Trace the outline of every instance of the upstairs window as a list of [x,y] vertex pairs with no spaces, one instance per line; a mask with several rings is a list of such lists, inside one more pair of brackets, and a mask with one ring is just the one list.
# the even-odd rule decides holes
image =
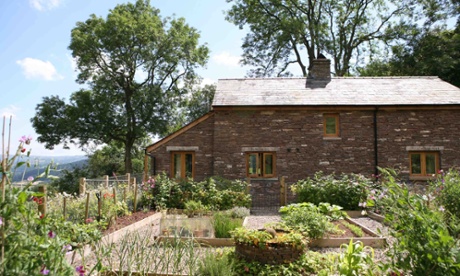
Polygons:
[[171,165],[171,177],[177,179],[182,179],[193,178],[194,176],[195,153],[193,152],[172,152],[171,159],[172,164]]
[[439,169],[439,152],[409,152],[410,162],[410,176],[419,177],[430,177],[436,174]]
[[275,177],[275,153],[271,152],[252,152],[246,154],[247,164],[247,176],[254,178],[260,178]]
[[337,114],[324,114],[323,117],[323,133],[324,137],[338,137],[339,135],[339,115]]

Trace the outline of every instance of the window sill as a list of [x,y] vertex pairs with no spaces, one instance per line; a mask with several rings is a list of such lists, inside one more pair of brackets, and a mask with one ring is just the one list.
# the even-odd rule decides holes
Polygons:
[[250,177],[248,178],[252,181],[253,180],[262,180],[267,181],[267,180],[271,181],[275,181],[280,180],[276,177],[271,177],[273,178],[265,177],[266,178],[262,177]]
[[333,141],[342,140],[342,137],[323,137],[323,140],[328,140]]

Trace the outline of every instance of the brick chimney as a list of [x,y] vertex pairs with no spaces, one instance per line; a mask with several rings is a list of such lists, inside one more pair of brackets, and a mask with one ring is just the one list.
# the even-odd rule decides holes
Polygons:
[[331,70],[330,72],[331,61],[320,54],[318,59],[314,59],[312,62],[312,67],[307,78],[306,85],[306,87],[315,88],[325,87],[331,80]]

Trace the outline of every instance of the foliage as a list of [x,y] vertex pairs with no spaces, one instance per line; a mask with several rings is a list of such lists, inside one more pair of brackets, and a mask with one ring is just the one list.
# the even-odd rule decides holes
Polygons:
[[53,179],[49,186],[51,189],[55,189],[56,192],[60,193],[75,194],[75,195],[79,193],[79,182],[81,177],[89,177],[89,171],[87,167],[82,168],[75,168],[72,170],[63,170],[60,177],[56,179]]
[[447,173],[441,172],[436,180],[432,184],[433,188],[435,189],[434,192],[437,196],[436,197],[436,201],[438,205],[443,207],[449,214],[454,216],[460,219],[460,173],[456,170],[449,170]]
[[197,119],[205,114],[210,111],[216,88],[215,84],[210,85],[206,85],[202,88],[200,88],[194,91],[191,96],[188,100],[186,104],[186,112],[187,122],[191,122]]
[[231,234],[234,239],[236,243],[251,245],[262,248],[266,248],[270,244],[284,244],[301,249],[305,248],[306,244],[305,238],[300,234],[294,231],[289,232],[273,236],[270,232],[265,230],[249,229],[241,227],[231,232]]
[[395,181],[394,172],[384,170],[385,176],[385,180],[382,185],[386,191],[385,195],[379,198],[369,198],[367,202],[368,206],[372,207],[379,200],[386,210],[385,217],[385,222],[390,225],[390,233],[395,240],[388,254],[392,261],[393,268],[403,270],[414,275],[458,275],[460,272],[460,266],[458,262],[460,256],[459,245],[459,240],[449,233],[449,226],[444,219],[444,214],[440,206],[436,206],[433,201],[429,196],[411,193],[405,185],[400,185]]
[[207,251],[198,264],[198,267],[195,275],[204,276],[228,276],[235,275],[233,267],[233,261],[229,255],[229,250],[222,250],[218,249],[217,252],[213,252]]
[[195,69],[200,66],[204,66],[208,58],[208,47],[199,44],[199,32],[187,24],[183,18],[161,18],[159,10],[151,7],[148,0],[138,0],[134,3],[120,4],[110,11],[105,19],[92,14],[85,22],[77,22],[75,27],[71,32],[71,42],[69,46],[79,72],[77,79],[78,84],[86,84],[86,88],[73,93],[68,104],[58,96],[45,97],[36,108],[36,114],[32,119],[33,126],[39,135],[38,141],[43,142],[48,149],[62,143],[67,147],[68,143],[74,143],[85,146],[93,142],[99,144],[117,142],[123,144],[124,150],[125,172],[132,172],[132,149],[136,141],[150,135],[160,135],[164,132],[188,87],[196,81]]
[[[85,243],[96,241],[100,238],[100,233],[93,228],[78,225],[38,212],[38,206],[43,204],[43,194],[30,191],[33,179],[28,179],[28,184],[22,188],[13,187],[10,182],[12,163],[17,167],[25,163],[14,163],[15,159],[22,154],[25,145],[29,145],[32,138],[23,136],[16,153],[9,159],[9,145],[7,149],[8,155],[2,154],[2,161],[1,172],[2,180],[1,184],[2,194],[0,205],[0,218],[1,248],[0,275],[72,275],[76,271],[66,260],[65,256],[72,247]],[[49,165],[46,172],[37,178],[45,177],[50,168]],[[3,148],[5,148],[5,144],[2,140]]]
[[[373,270],[376,269],[373,258],[374,258],[374,252],[372,248],[364,245],[361,241],[353,242],[352,238],[347,246],[347,244],[342,244],[340,248],[345,251],[339,255],[338,260],[337,269],[340,275],[350,276],[359,275],[374,275]],[[365,252],[366,249],[370,251],[372,255],[370,255]]]
[[227,215],[228,214],[233,218],[244,218],[250,215],[250,211],[248,208],[244,207],[234,207],[226,211]]
[[231,238],[231,231],[235,230],[236,228],[241,227],[243,222],[241,218],[233,218],[225,212],[216,212],[214,214],[211,222],[213,226],[216,239],[217,238]]
[[280,212],[282,221],[286,226],[290,228],[298,231],[310,238],[315,239],[323,237],[327,230],[333,227],[328,218],[323,214],[319,211],[318,207],[311,203],[301,203],[297,204],[291,204],[280,208]]
[[202,216],[208,209],[208,207],[203,205],[200,201],[188,200],[190,201],[185,202],[185,210],[186,214],[190,217],[197,216]]
[[367,198],[368,190],[375,186],[375,185],[370,179],[358,174],[344,174],[337,176],[334,174],[326,175],[322,172],[318,172],[313,176],[299,181],[291,186],[292,191],[297,194],[299,202],[310,202],[317,205],[322,202],[326,202],[343,207],[346,210],[357,210],[358,208],[359,202]]
[[234,252],[229,254],[234,260],[234,270],[237,275],[285,276],[296,275],[333,275],[335,271],[330,268],[334,267],[337,259],[337,253],[329,253],[323,254],[309,250],[306,253],[301,255],[299,259],[289,264],[277,265],[262,264],[257,262],[249,262],[237,257]]
[[334,1],[330,0],[310,1],[293,0],[289,1],[255,0],[226,0],[234,5],[227,11],[226,19],[236,25],[241,29],[246,28],[250,29],[242,44],[243,52],[242,64],[256,67],[248,75],[260,77],[289,75],[288,66],[294,63],[300,67],[303,76],[307,76],[307,63],[311,69],[312,60],[319,57],[319,53],[330,55],[336,76],[343,76],[349,74],[352,61],[362,59],[361,55],[374,47],[378,41],[387,42],[408,34],[415,24],[426,19],[427,25],[446,15],[448,5],[445,0],[427,1],[374,1],[370,0],[362,1],[348,0]]
[[352,231],[357,237],[363,237],[364,235],[363,229],[358,226],[350,223],[346,221],[342,221],[341,223],[346,227]]
[[358,69],[360,76],[438,76],[442,79],[456,86],[460,86],[460,80],[459,76],[460,68],[460,34],[460,26],[457,26],[454,30],[449,30],[438,28],[424,32],[420,31],[413,39],[402,45],[392,47],[391,52],[386,58],[373,60],[363,68]]
[[245,207],[249,207],[251,202],[250,195],[246,194],[247,183],[239,180],[230,181],[226,180],[210,178],[204,181],[198,182],[191,179],[184,181],[178,181],[171,179],[164,173],[156,176],[156,184],[151,190],[153,197],[153,203],[156,209],[161,209],[174,208],[183,209],[185,202],[190,200],[199,201],[205,206],[209,206],[215,210],[226,210],[238,206]]

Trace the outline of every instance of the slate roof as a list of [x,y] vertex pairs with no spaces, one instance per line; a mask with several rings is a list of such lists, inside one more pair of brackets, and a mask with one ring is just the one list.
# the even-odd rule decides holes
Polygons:
[[324,86],[325,82],[315,81],[306,84],[306,78],[291,78],[219,79],[212,106],[218,107],[231,106],[325,106],[340,105],[355,106],[378,105],[382,106],[399,105],[455,105],[460,104],[460,89],[436,77],[346,77],[342,78],[333,78]]

